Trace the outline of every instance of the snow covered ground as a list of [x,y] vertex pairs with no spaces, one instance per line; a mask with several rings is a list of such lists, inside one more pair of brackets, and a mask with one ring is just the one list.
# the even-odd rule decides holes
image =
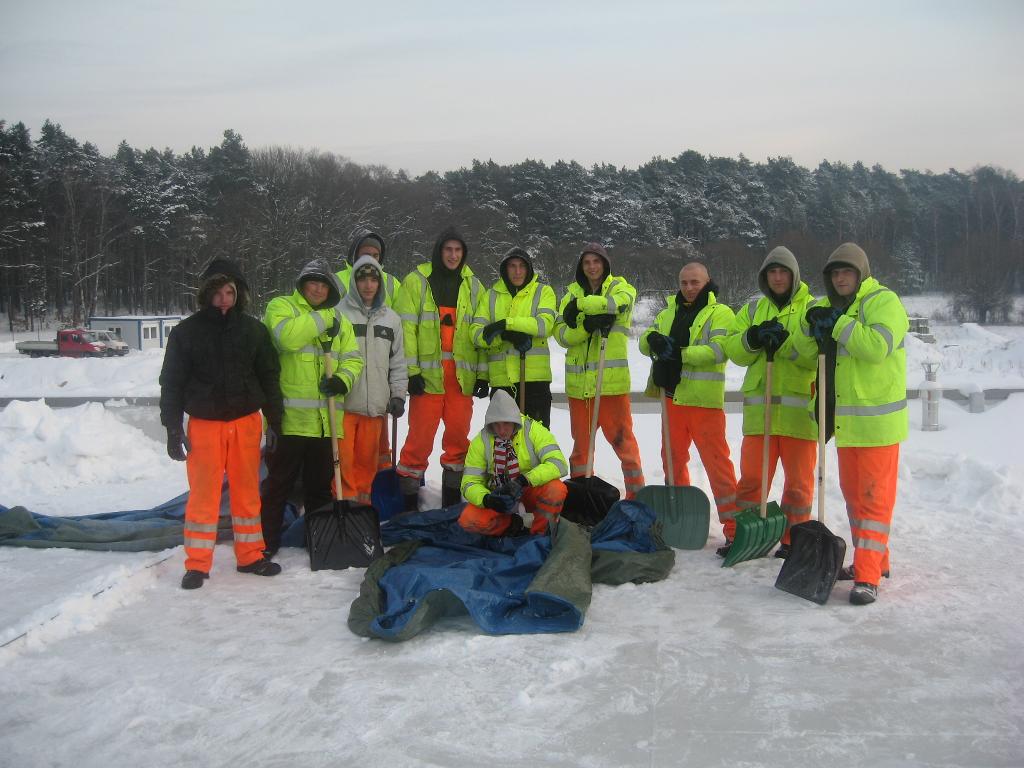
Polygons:
[[[899,499],[891,543],[893,578],[882,583],[879,603],[860,609],[847,604],[848,584],[840,583],[825,607],[774,590],[779,561],[769,558],[723,570],[713,551],[722,539],[716,522],[705,550],[679,553],[671,578],[655,585],[597,587],[583,629],[571,635],[487,637],[465,621],[453,621],[397,646],[353,636],[344,624],[363,572],[309,572],[304,551],[282,551],[283,575],[267,580],[234,572],[230,546],[218,546],[212,579],[195,593],[178,589],[184,552],[122,553],[0,548],[0,766],[242,765],[263,766],[769,766],[1024,766],[1024,592],[1013,558],[1024,546],[1023,395],[1013,395],[977,415],[946,399],[940,407],[941,432],[921,432],[919,402],[911,403],[912,433],[902,452]],[[0,503],[49,514],[70,515],[154,506],[186,489],[184,467],[166,458],[156,410],[111,402],[58,410],[30,401],[0,411]],[[0,339],[0,398],[51,395],[156,396],[160,352],[133,353],[123,360],[21,359],[6,336]],[[1024,328],[932,326],[937,345],[908,341],[910,385],[922,380],[921,360],[939,357],[939,380],[953,387],[1024,388]],[[648,483],[661,483],[659,416],[635,415]],[[850,541],[832,447],[826,477],[827,524]],[[621,485],[621,473],[608,446],[599,440],[597,473]],[[728,415],[729,444],[738,456],[741,416]],[[556,408],[553,429],[568,444],[568,414]],[[437,464],[428,472],[428,499],[440,498]],[[699,460],[690,462],[694,485],[710,490]],[[649,367],[635,352],[634,390]],[[730,367],[729,386],[737,389],[743,371]]]

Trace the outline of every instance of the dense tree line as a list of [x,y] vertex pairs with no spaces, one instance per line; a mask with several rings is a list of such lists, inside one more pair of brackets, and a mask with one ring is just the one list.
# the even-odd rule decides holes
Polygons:
[[468,168],[411,178],[382,166],[361,166],[329,153],[278,147],[250,150],[236,132],[227,130],[219,146],[183,153],[136,149],[123,142],[112,157],[67,135],[58,124],[46,122],[35,140],[24,125],[0,123],[0,306],[12,329],[47,321],[76,322],[95,313],[174,313],[191,310],[197,274],[212,257],[236,258],[249,276],[257,308],[290,286],[300,266],[315,256],[339,265],[354,232],[368,225],[388,239],[387,270],[401,277],[430,251],[435,233],[450,223],[462,228],[470,245],[470,264],[485,282],[495,279],[498,256],[514,244],[526,247],[536,256],[538,270],[560,291],[570,279],[581,243],[595,239],[609,246],[615,268],[647,293],[672,291],[680,262],[698,254],[707,260],[727,302],[740,303],[754,290],[752,276],[767,249],[782,243],[796,252],[812,289],[821,290],[819,268],[835,245],[852,239],[868,250],[876,276],[903,293],[941,289],[955,294],[959,314],[986,322],[1006,318],[1024,276],[1024,184],[1012,173],[988,166],[940,174],[823,162],[811,171],[782,156],[760,163],[687,151],[669,160],[657,157],[637,169],[531,161],[510,165],[476,161]]

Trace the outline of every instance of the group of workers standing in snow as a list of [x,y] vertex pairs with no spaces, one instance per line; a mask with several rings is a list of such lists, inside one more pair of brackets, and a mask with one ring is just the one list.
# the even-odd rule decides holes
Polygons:
[[[558,303],[553,288],[541,280],[527,251],[514,247],[501,259],[497,283],[486,289],[467,264],[469,248],[460,233],[448,228],[437,237],[429,262],[418,265],[401,282],[384,271],[385,240],[371,231],[356,236],[337,275],[321,260],[310,262],[298,275],[293,293],[270,301],[262,324],[244,313],[249,289],[236,264],[218,258],[203,271],[197,310],[170,334],[161,377],[161,414],[171,458],[186,461],[191,494],[186,508],[184,588],[201,587],[212,565],[223,476],[228,475],[237,570],[271,577],[281,570],[272,559],[280,544],[285,501],[301,474],[305,509],[318,509],[334,499],[331,434],[338,434],[343,498],[369,504],[373,477],[392,460],[386,420],[408,414],[408,433],[396,465],[405,512],[418,511],[420,489],[442,420],[442,506],[466,502],[458,521],[465,529],[496,537],[523,533],[519,502],[533,515],[530,533],[542,534],[561,512],[568,491],[561,478],[586,474],[599,372],[601,382],[597,424],[620,460],[627,500],[646,484],[631,415],[628,341],[637,290],[613,272],[608,253],[600,243],[588,243],[579,255],[574,279]],[[908,433],[904,343],[909,321],[899,298],[872,277],[868,257],[859,246],[847,242],[833,252],[823,268],[826,296],[816,300],[802,279],[795,254],[781,245],[768,253],[756,276],[761,295],[734,311],[719,300],[713,279],[701,261],[686,262],[679,273],[678,290],[640,338],[639,351],[653,359],[646,394],[664,398],[673,462],[671,485],[689,485],[688,460],[693,443],[706,470],[726,542],[717,551],[724,557],[734,538],[736,513],[760,503],[763,440],[769,440],[769,483],[779,461],[785,474],[781,506],[788,522],[776,556],[788,556],[790,527],[810,519],[817,457],[816,375],[819,352],[827,359],[826,428],[837,444],[840,485],[847,504],[855,555],[839,577],[855,581],[851,603],[873,603],[880,579],[889,574],[888,539],[895,499],[899,444]],[[552,401],[549,338],[565,348],[565,385],[573,446],[567,459],[549,428]],[[738,480],[726,438],[724,398],[726,360],[747,368],[743,384],[743,437]],[[482,431],[470,437],[473,400],[490,397]],[[773,358],[770,435],[764,434],[766,360]],[[259,495],[261,410],[266,421],[267,478]],[[332,431],[326,398],[341,402]]]

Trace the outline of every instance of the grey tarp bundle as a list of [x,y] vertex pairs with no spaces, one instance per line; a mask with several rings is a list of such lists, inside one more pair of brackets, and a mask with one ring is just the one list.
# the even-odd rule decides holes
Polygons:
[[580,628],[590,603],[592,583],[620,584],[656,581],[666,578],[674,564],[675,554],[660,541],[653,510],[637,502],[623,501],[613,506],[605,520],[590,533],[567,520],[560,523],[554,548],[548,536],[489,537],[464,531],[456,522],[462,506],[408,515],[391,521],[381,529],[384,543],[393,547],[368,568],[358,596],[351,607],[347,626],[358,635],[396,641],[407,640],[428,628],[441,617],[467,615],[487,634],[566,632]]

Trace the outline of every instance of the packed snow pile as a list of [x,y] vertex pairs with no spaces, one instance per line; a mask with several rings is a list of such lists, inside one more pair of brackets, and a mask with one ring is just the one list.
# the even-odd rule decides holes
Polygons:
[[[53,409],[39,401],[14,401],[0,412],[0,502],[7,506],[23,505],[35,512],[57,514],[84,514],[96,511],[118,511],[108,507],[96,510],[86,506],[86,497],[94,494],[82,494],[69,508],[53,510],[38,501],[65,493],[106,486],[112,490],[165,478],[172,463],[166,456],[161,444],[148,437],[138,428],[126,423],[116,416],[116,408],[93,403],[66,409]],[[180,470],[172,469],[176,484],[180,485]],[[154,499],[142,506],[149,507],[167,499]]]

